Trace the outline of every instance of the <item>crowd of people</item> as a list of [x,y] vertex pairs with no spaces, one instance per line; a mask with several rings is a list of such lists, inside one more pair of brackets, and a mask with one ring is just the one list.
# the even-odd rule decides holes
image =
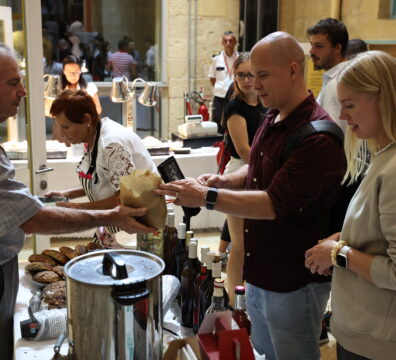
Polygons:
[[105,40],[102,34],[95,32],[88,33],[84,31],[83,24],[79,21],[75,21],[68,26],[64,34],[59,34],[59,29],[55,22],[51,21],[47,21],[43,27],[43,65],[45,74],[62,74],[62,64],[65,58],[74,55],[84,67],[83,75],[87,81],[105,81],[117,76],[126,76],[129,80],[133,80],[138,77],[148,80],[155,80],[156,74],[156,47],[151,39],[145,39],[145,50],[144,59],[136,47],[135,40],[127,36],[123,36],[118,43],[118,50],[114,51],[109,42]]
[[[396,353],[396,250],[396,201],[393,195],[393,180],[396,175],[396,129],[394,117],[396,112],[396,59],[383,51],[368,51],[357,38],[350,42],[347,29],[341,21],[325,18],[307,29],[311,57],[316,68],[324,70],[322,91],[316,97],[307,87],[304,75],[306,63],[302,47],[292,35],[280,31],[271,33],[256,43],[249,53],[235,53],[236,37],[230,32],[224,33],[222,41],[225,51],[213,57],[209,75],[220,110],[219,125],[223,126],[231,148],[231,159],[224,174],[203,174],[196,179],[189,178],[160,185],[155,194],[174,196],[176,205],[194,207],[200,206],[225,213],[232,245],[227,271],[231,287],[247,283],[247,310],[252,323],[251,340],[256,350],[268,360],[320,359],[319,343],[323,317],[331,293],[331,330],[337,341],[337,356],[339,360],[393,359]],[[72,46],[62,59],[65,91],[52,103],[49,111],[63,136],[70,142],[87,144],[86,153],[76,169],[82,187],[56,192],[71,198],[87,195],[90,201],[86,203],[64,203],[57,207],[45,208],[14,176],[14,169],[0,146],[0,198],[4,215],[0,223],[0,326],[2,333],[0,347],[5,358],[12,358],[12,318],[18,286],[17,255],[23,245],[25,233],[63,233],[105,225],[105,233],[97,237],[106,246],[115,245],[112,236],[117,230],[148,232],[156,231],[139,223],[135,218],[145,213],[146,209],[131,209],[117,206],[119,177],[138,167],[156,171],[154,164],[138,137],[110,119],[100,119],[100,109],[81,78],[81,59],[84,55],[84,47]],[[15,114],[21,98],[26,95],[16,60],[11,50],[0,45],[0,123]],[[104,62],[98,52],[97,61],[118,76],[135,76],[141,70],[135,61],[140,55],[128,39],[120,39],[118,51]],[[343,187],[353,186],[354,192],[341,227],[331,232],[332,211],[340,200]],[[318,120],[335,126],[344,139],[342,144],[338,135],[330,130],[312,131],[286,153],[290,139],[302,129]],[[234,82],[230,102],[225,101],[228,88]],[[98,50],[103,38],[97,35],[95,39]],[[54,63],[46,59],[46,65],[55,68]],[[78,45],[78,40],[68,38],[73,45]],[[92,74],[100,74],[101,64]]]

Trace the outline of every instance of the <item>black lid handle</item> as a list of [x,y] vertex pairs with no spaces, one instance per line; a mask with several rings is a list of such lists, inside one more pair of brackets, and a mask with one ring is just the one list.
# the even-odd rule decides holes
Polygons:
[[[123,260],[122,256],[114,252],[106,252],[104,255],[102,265],[102,270],[104,275],[110,276],[114,279],[123,279],[128,278],[128,274],[124,259]],[[115,273],[113,270],[115,267]]]

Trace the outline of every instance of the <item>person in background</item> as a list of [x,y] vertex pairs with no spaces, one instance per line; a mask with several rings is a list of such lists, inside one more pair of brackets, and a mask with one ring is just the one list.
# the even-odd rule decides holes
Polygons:
[[100,33],[94,37],[93,41],[94,47],[92,62],[91,71],[94,81],[104,81],[105,75],[105,69],[107,61],[107,45],[102,35]]
[[140,52],[136,49],[136,45],[134,40],[132,39],[128,39],[128,52],[133,58],[136,64],[136,74],[138,77],[142,70],[142,62]]
[[234,79],[233,72],[233,65],[238,55],[235,49],[237,42],[235,34],[230,31],[226,31],[223,35],[221,43],[224,49],[220,54],[213,55],[208,75],[213,88],[213,92],[214,98],[213,103],[214,109],[212,117],[212,121],[216,122],[220,133],[225,132],[221,125],[221,121],[224,108],[225,96],[230,85]]
[[[2,360],[12,360],[14,355],[13,327],[15,306],[19,285],[18,262],[18,254],[24,244],[26,234],[61,234],[82,231],[100,226],[117,226],[130,233],[137,232],[151,232],[156,230],[145,226],[136,221],[135,217],[143,216],[148,209],[133,209],[122,206],[106,210],[81,210],[52,207],[45,207],[36,197],[31,194],[26,186],[15,179],[15,169],[0,145],[0,200],[1,208],[0,231],[0,347]],[[0,123],[4,123],[8,118],[16,115],[21,99],[27,94],[21,82],[21,74],[14,52],[4,44],[0,43]]]
[[[74,92],[66,90],[53,102],[50,111],[63,137],[72,144],[87,143],[87,150],[78,165],[76,171],[82,186],[77,188],[58,191],[50,191],[45,196],[62,196],[72,200],[86,195],[90,201],[85,203],[71,202],[65,202],[57,203],[58,206],[79,209],[90,209],[94,210],[115,208],[118,202],[120,183],[120,178],[131,173],[135,169],[143,169],[157,172],[154,162],[140,138],[131,130],[107,118],[100,119],[92,98],[83,91]],[[104,247],[119,247],[114,235],[119,229],[111,227],[96,230],[96,241],[100,242]]]
[[250,162],[233,173],[226,175],[203,174],[197,179],[190,178],[160,185],[154,193],[176,196],[175,205],[191,206],[201,206],[245,219],[243,232],[245,251],[243,276],[247,284],[247,309],[252,325],[251,340],[256,350],[261,354],[265,354],[267,360],[319,360],[320,354],[318,342],[321,331],[320,324],[330,291],[330,279],[310,272],[304,265],[304,254],[328,231],[323,225],[329,221],[332,207],[336,204],[341,181],[345,173],[345,160],[343,147],[333,135],[322,133],[315,133],[303,141],[290,155],[286,161],[282,161],[283,150],[288,138],[304,124],[320,119],[332,121],[326,111],[318,105],[305,83],[304,76],[305,59],[304,52],[297,40],[287,33],[276,32],[266,36],[253,47],[250,56],[256,89],[265,107],[270,108],[256,134],[250,150]]
[[129,80],[136,75],[136,65],[134,59],[131,55],[127,53],[128,41],[124,39],[121,39],[118,44],[118,51],[112,54],[108,58],[108,62],[106,66],[106,70],[112,73],[112,78],[125,76]]
[[43,38],[43,73],[46,74],[50,74],[61,75],[63,70],[62,65],[62,64],[56,61],[55,60],[54,52],[53,50],[52,43],[46,39]]
[[[225,167],[224,175],[230,174],[249,162],[250,148],[257,130],[264,117],[265,109],[262,105],[258,95],[257,91],[254,87],[254,77],[252,73],[249,53],[245,52],[238,55],[233,66],[234,80],[234,91],[228,104],[225,109],[222,127],[227,130],[227,141],[231,151],[231,158]],[[244,251],[243,236],[243,218],[227,215],[227,222],[232,245],[227,266],[227,274],[230,303],[234,304],[234,291],[236,285],[243,285],[243,280],[242,276],[243,268]],[[219,244],[227,247],[228,244],[225,240],[225,244]]]
[[145,57],[145,66],[147,74],[147,80],[152,81],[156,80],[155,79],[156,63],[156,50],[153,42],[150,38],[145,41],[146,48],[147,48]]
[[[74,91],[83,90],[85,91],[92,97],[99,115],[102,111],[102,109],[98,95],[98,89],[94,82],[89,82],[87,83],[82,74],[80,61],[73,55],[69,55],[63,59],[63,72],[61,78],[62,85],[62,89]],[[60,130],[55,122],[53,122],[52,127],[52,138],[55,140],[66,143],[67,146],[70,146],[69,142],[63,138],[62,138]],[[45,99],[45,113],[47,117],[51,117],[50,110],[53,100],[49,99]]]
[[345,54],[349,37],[348,32],[343,22],[330,18],[326,18],[321,20],[316,24],[307,29],[307,33],[311,46],[310,52],[314,65],[314,69],[323,69],[327,71],[322,75],[323,82],[322,88],[316,100],[329,114],[332,119],[345,131],[345,122],[339,120],[340,105],[337,99],[336,89],[337,83],[337,75],[346,64],[346,59]]
[[348,42],[345,56],[346,56],[347,59],[351,59],[352,58],[359,53],[363,52],[368,51],[368,48],[366,42],[365,42],[361,39],[350,39]]
[[341,108],[340,118],[347,124],[345,146],[348,165],[344,181],[356,179],[366,169],[365,164],[368,156],[367,147],[371,156],[371,161],[363,181],[349,205],[342,231],[326,238],[305,253],[305,265],[312,273],[329,274],[333,265],[331,301],[333,312],[331,320],[331,331],[337,341],[337,360],[366,360],[371,359],[394,360],[396,352],[396,250],[396,201],[394,181],[396,174],[396,59],[389,54],[379,51],[369,51],[358,55],[349,62],[339,74],[337,90]]

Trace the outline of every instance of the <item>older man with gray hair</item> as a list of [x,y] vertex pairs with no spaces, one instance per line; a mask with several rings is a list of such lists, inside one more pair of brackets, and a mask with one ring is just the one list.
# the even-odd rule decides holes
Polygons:
[[[93,211],[50,207],[45,207],[36,197],[31,194],[25,185],[15,180],[15,171],[3,148],[0,145],[0,204],[1,208],[0,229],[0,343],[1,359],[11,360],[14,354],[13,333],[13,317],[19,281],[18,276],[18,253],[23,246],[26,233],[54,234],[67,233],[85,230],[101,226],[114,225],[130,233],[135,232],[151,232],[156,230],[138,223],[134,218],[144,215],[148,209],[133,209],[121,206],[114,209]],[[4,122],[10,117],[16,115],[21,98],[25,96],[26,92],[21,82],[21,74],[13,51],[0,42],[0,123]]]

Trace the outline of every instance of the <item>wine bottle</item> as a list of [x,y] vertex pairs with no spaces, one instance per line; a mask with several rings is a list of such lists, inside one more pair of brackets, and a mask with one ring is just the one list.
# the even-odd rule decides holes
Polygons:
[[164,230],[164,259],[165,265],[164,274],[169,274],[173,275],[175,272],[174,265],[174,261],[175,251],[177,244],[178,240],[177,235],[177,231],[174,225],[175,220],[175,216],[174,212],[168,212],[166,223]]
[[227,311],[227,309],[224,304],[224,280],[219,278],[214,279],[213,295],[211,299],[211,303],[206,312],[206,314],[210,314],[210,313]]
[[164,255],[164,246],[163,229],[159,229],[156,234],[152,233],[144,233],[146,234],[138,233],[137,236],[137,240],[136,249],[138,250],[147,252],[155,255],[163,259]]
[[186,256],[185,254],[186,261],[184,265],[185,266],[187,265],[188,257],[189,242],[190,242],[193,237],[194,239],[194,231],[190,230],[188,230],[187,232],[186,230],[185,252]]
[[186,327],[193,327],[193,315],[194,307],[193,309],[194,295],[194,281],[198,273],[197,242],[190,242],[188,260],[188,264],[183,270],[181,278],[181,311],[182,319],[181,324]]
[[208,252],[206,256],[207,274],[206,278],[203,281],[200,285],[199,290],[199,323],[198,327],[200,326],[203,320],[207,308],[205,308],[205,295],[206,291],[212,280],[212,267],[214,256],[217,254],[214,252]]
[[[221,278],[221,266],[220,255],[216,254],[214,257],[212,264],[212,277],[206,289],[204,296],[204,312],[205,314],[207,310],[211,303],[212,298],[214,289],[214,280],[218,278]],[[224,293],[223,296],[224,298]]]
[[207,259],[207,254],[209,251],[209,246],[206,245],[201,247],[201,268],[199,273],[196,277],[194,281],[194,301],[193,324],[193,330],[195,334],[198,332],[199,326],[199,317],[200,295],[200,286],[207,277],[207,267],[206,263]]
[[184,263],[185,261],[185,246],[186,228],[186,224],[182,223],[179,223],[177,231],[178,235],[177,245],[175,249],[174,256],[174,267],[175,271],[173,275],[177,277],[180,282]]
[[235,289],[235,300],[234,309],[232,313],[232,317],[234,321],[235,321],[239,328],[245,328],[250,336],[251,330],[251,323],[249,319],[246,311],[245,300],[245,287],[243,286],[236,286]]

